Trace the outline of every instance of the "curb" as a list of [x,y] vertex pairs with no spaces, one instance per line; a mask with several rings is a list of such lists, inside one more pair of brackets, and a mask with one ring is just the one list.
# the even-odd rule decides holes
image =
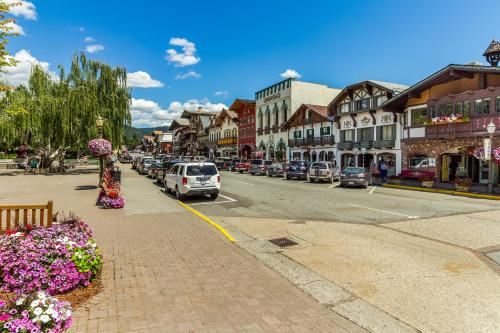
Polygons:
[[217,229],[231,242],[235,242],[235,240],[224,228],[201,213],[182,202],[178,200],[177,201],[178,203],[186,209],[197,216],[213,226]]
[[437,193],[450,195],[457,196],[467,197],[479,199],[496,200],[500,200],[500,196],[484,194],[479,194],[467,192],[463,192],[448,190],[428,188],[417,187],[413,186],[402,185],[388,184],[383,184],[382,186],[387,188],[391,188],[409,190],[425,192]]

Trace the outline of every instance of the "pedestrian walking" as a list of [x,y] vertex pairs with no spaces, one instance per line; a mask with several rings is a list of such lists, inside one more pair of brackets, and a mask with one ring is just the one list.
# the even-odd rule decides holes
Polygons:
[[387,174],[388,167],[384,160],[382,159],[380,162],[380,174],[381,182],[384,183],[386,182]]

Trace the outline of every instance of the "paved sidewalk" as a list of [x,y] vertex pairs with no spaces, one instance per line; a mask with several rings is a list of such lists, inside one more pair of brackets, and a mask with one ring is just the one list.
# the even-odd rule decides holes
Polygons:
[[123,184],[127,206],[125,210],[101,210],[93,206],[97,190],[75,191],[75,186],[95,184],[97,175],[50,176],[17,176],[0,179],[11,184],[0,189],[0,202],[38,202],[53,199],[57,209],[71,210],[87,220],[95,230],[95,238],[103,250],[105,261],[102,278],[104,286],[103,292],[92,299],[89,304],[76,311],[73,332],[299,332],[365,332],[361,328],[324,307],[306,295],[248,253],[228,241],[211,226],[186,211],[147,180],[131,172],[129,167],[124,167]]

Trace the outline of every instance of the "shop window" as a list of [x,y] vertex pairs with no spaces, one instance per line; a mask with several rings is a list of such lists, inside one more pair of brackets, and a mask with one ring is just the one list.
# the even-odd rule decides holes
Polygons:
[[328,126],[326,127],[321,127],[320,130],[320,135],[323,136],[329,136],[330,134],[330,127]]
[[412,168],[428,168],[429,166],[428,162],[430,161],[426,155],[413,155],[415,156],[411,156],[409,160],[409,167]]
[[423,126],[427,120],[427,108],[418,108],[420,109],[415,109],[411,110],[411,126]]
[[481,99],[475,100],[475,113],[478,114],[489,114],[490,108],[490,98],[483,98],[485,99]]

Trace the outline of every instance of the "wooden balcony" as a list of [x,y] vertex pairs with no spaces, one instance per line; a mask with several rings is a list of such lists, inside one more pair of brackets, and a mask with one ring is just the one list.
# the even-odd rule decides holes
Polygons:
[[269,127],[265,127],[264,130],[264,134],[270,134],[270,128]]
[[289,146],[292,147],[308,146],[327,145],[332,145],[335,143],[334,136],[323,136],[321,137],[313,137],[297,139],[289,139]]
[[262,128],[258,128],[257,131],[257,135],[263,135],[264,132]]
[[373,147],[373,141],[361,141],[363,142],[359,142],[359,148],[362,148],[369,149]]
[[337,148],[340,150],[349,150],[353,148],[354,143],[352,142],[340,142],[337,144]]
[[379,140],[373,142],[373,148],[380,149],[391,149],[395,147],[395,140]]
[[271,129],[272,129],[272,133],[279,133],[279,129],[278,125],[273,125]]

